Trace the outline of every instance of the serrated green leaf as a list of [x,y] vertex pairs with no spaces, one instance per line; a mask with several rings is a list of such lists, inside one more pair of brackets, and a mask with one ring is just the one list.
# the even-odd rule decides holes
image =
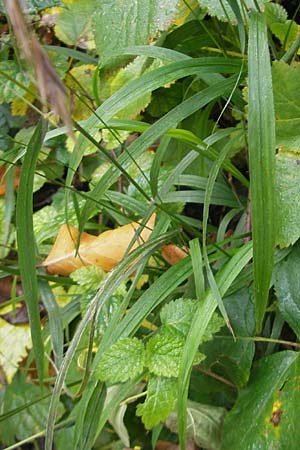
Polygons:
[[283,151],[279,151],[276,156],[276,174],[275,197],[277,214],[276,233],[276,244],[283,248],[293,244],[297,241],[300,236],[300,224],[299,220],[300,208],[300,156],[298,153]]
[[178,2],[173,0],[167,0],[163,2],[156,0],[124,0],[121,4],[111,1],[97,0],[93,20],[96,46],[100,59],[102,65],[106,64],[114,53],[122,54],[121,49],[129,46],[146,44],[147,41],[159,31],[164,31],[170,26],[176,14]]
[[300,93],[297,85],[300,74],[300,63],[296,62],[290,65],[289,65],[282,61],[274,61],[272,71],[273,79],[274,101],[276,121],[276,140],[277,146],[281,147],[285,150],[293,151],[298,154],[300,150],[300,137],[299,133],[300,121]]
[[107,381],[112,384],[120,382],[124,382],[128,380],[133,379],[143,371],[145,360],[145,352],[143,342],[135,338],[126,338],[120,340],[109,349],[103,356],[96,372],[96,377],[103,381]]
[[137,408],[137,415],[142,417],[142,420],[146,428],[151,429],[160,422],[165,420],[174,408],[176,403],[177,389],[177,384],[176,379],[172,378],[156,377],[151,377],[148,384],[147,391],[147,396],[146,400],[143,404],[139,404]]
[[299,339],[300,335],[300,281],[299,277],[300,263],[300,246],[296,245],[286,259],[281,261],[276,268],[275,275],[274,284],[276,295],[278,299],[278,307],[281,314],[296,334]]
[[[196,402],[189,400],[187,408],[187,436],[195,442],[200,447],[209,450],[219,450],[221,445],[222,432],[224,417],[227,411],[223,408]],[[166,425],[172,432],[178,432],[178,421],[176,412],[172,412],[166,421]]]
[[77,284],[89,290],[96,290],[99,286],[105,276],[105,272],[100,267],[96,266],[84,266],[74,271],[70,276]]
[[197,307],[197,305],[195,301],[188,299],[178,299],[173,301],[172,301],[163,307],[160,313],[160,317],[162,324],[171,327],[185,335],[188,331]]
[[201,342],[205,342],[210,340],[213,338],[213,334],[219,332],[221,328],[225,325],[225,322],[223,318],[219,314],[215,312],[212,316],[210,321],[207,326],[202,338]]
[[164,326],[160,331],[160,332],[150,339],[146,346],[146,364],[150,372],[154,373],[155,375],[159,375],[167,377],[177,377],[183,348],[184,346],[184,337],[181,332],[180,332],[175,329]]
[[[231,7],[228,2],[229,1],[224,0],[220,1],[221,0],[198,0],[199,6],[206,9],[211,16],[216,17],[222,21],[228,21],[228,19],[234,24],[236,24],[236,17]],[[254,0],[237,0],[238,6],[242,12],[244,4],[248,9],[256,9],[256,2],[262,10],[264,5],[270,0],[257,0],[257,2]]]
[[225,418],[224,439],[222,450],[259,449],[291,449],[297,447],[300,438],[299,419],[298,421],[300,393],[298,388],[299,366],[299,353],[290,351],[283,351],[259,360],[247,387],[239,393],[239,397],[233,409]]
[[265,5],[265,10],[264,12],[269,26],[273,23],[277,22],[281,23],[285,23],[288,17],[287,11],[286,11],[282,5],[275,3],[269,3]]

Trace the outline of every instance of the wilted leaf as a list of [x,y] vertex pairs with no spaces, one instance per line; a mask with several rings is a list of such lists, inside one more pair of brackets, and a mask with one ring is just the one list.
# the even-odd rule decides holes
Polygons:
[[145,401],[143,404],[139,404],[137,408],[137,415],[142,416],[142,420],[146,428],[150,429],[156,425],[161,421],[164,421],[175,407],[177,395],[177,380],[173,378],[155,377],[151,377],[148,384],[147,391],[147,396]]
[[[223,426],[223,423],[226,411],[224,408],[199,403],[192,401],[188,401],[187,412],[187,436],[193,439],[197,445],[206,449],[207,450],[219,450],[221,446],[221,442]],[[166,425],[172,432],[178,432],[178,428],[177,413],[173,411],[166,421]]]
[[8,383],[11,383],[13,378],[18,369],[19,364],[27,354],[27,351],[32,348],[31,335],[29,325],[20,325],[16,326],[12,325],[0,318],[0,365],[7,379]]
[[278,306],[281,314],[296,334],[299,339],[300,335],[300,280],[299,276],[300,268],[300,246],[296,245],[286,259],[280,262],[276,268],[274,284],[277,298],[278,298]]
[[183,249],[175,245],[171,244],[170,245],[166,245],[162,247],[161,248],[161,254],[166,261],[171,265],[175,265],[176,264],[182,259],[188,256],[189,251],[185,246]]
[[225,419],[223,450],[258,449],[290,449],[297,448],[300,441],[299,414],[300,397],[299,384],[299,353],[290,351],[283,351],[259,360],[247,387],[240,392],[239,397],[234,407]]
[[112,384],[120,382],[124,382],[130,379],[134,379],[138,375],[142,373],[145,362],[145,352],[143,342],[136,338],[125,338],[120,340],[115,344],[106,352],[104,354],[101,360],[95,375],[98,378],[103,381],[107,381]]
[[141,231],[141,225],[136,221],[113,230],[106,231],[98,236],[94,236],[87,233],[82,233],[77,256],[75,248],[78,235],[78,230],[72,226],[63,225],[60,229],[53,247],[45,261],[42,264],[47,267],[48,272],[63,275],[68,275],[75,270],[86,265],[92,265],[101,267],[106,271],[111,270],[124,256],[132,240],[136,240],[132,246],[131,250],[148,240],[154,227],[155,215],[153,215]]

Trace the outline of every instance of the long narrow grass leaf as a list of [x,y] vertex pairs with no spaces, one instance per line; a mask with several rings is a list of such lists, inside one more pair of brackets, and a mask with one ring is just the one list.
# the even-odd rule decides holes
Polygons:
[[29,142],[23,163],[20,179],[16,210],[17,240],[18,244],[19,264],[23,290],[28,311],[34,352],[39,378],[42,382],[43,374],[44,348],[41,331],[40,313],[38,303],[38,288],[36,266],[36,260],[34,234],[33,227],[33,188],[34,174],[39,152],[41,148],[46,131],[47,123],[42,119],[38,124]]
[[254,261],[254,279],[256,303],[256,319],[257,333],[261,330],[268,299],[269,287],[274,264],[274,250],[276,221],[274,204],[275,188],[275,121],[270,60],[266,21],[262,14],[252,11],[250,19],[249,42],[249,122],[248,129],[251,202],[251,214]]

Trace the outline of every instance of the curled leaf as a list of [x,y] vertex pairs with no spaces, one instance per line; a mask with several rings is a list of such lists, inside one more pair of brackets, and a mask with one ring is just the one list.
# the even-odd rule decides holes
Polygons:
[[81,267],[91,265],[98,266],[106,271],[110,271],[114,266],[120,262],[129,248],[130,244],[134,241],[130,248],[132,250],[149,239],[151,233],[154,227],[155,215],[153,214],[146,225],[143,227],[137,222],[133,222],[115,229],[104,232],[98,236],[94,236],[87,233],[82,233],[77,254],[75,249],[78,236],[78,231],[75,227],[65,224],[60,227],[56,240],[48,256],[42,265],[46,267],[49,273],[63,275],[67,276],[75,270]]

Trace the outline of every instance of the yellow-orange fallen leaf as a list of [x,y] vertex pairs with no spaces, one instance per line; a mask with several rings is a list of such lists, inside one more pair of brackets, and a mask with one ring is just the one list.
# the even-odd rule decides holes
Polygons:
[[[4,195],[6,191],[5,186],[5,175],[8,168],[8,167],[5,163],[4,165],[0,167],[0,195]],[[16,173],[14,183],[15,190],[17,188],[19,184],[20,174],[20,167],[18,166],[16,166]]]
[[189,252],[187,248],[185,247],[181,248],[175,245],[172,244],[168,245],[162,246],[160,250],[163,257],[169,264],[174,265],[187,256]]
[[136,222],[131,223],[112,230],[106,231],[98,236],[94,236],[87,233],[82,233],[77,256],[75,249],[78,235],[78,231],[75,227],[65,224],[60,227],[56,240],[48,256],[42,265],[46,267],[48,272],[52,274],[58,274],[66,276],[82,266],[95,265],[100,267],[106,271],[110,271],[115,265],[119,263],[124,256],[132,240],[136,239],[130,250],[147,241],[154,227],[155,215],[153,214],[146,225],[142,228],[140,224]]

